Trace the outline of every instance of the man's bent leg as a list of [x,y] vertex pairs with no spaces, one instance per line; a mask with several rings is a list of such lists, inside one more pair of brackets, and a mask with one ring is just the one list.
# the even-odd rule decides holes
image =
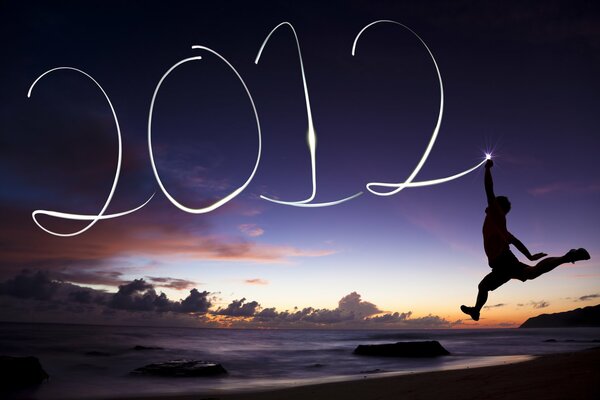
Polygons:
[[478,286],[478,293],[475,306],[474,308],[479,312],[483,307],[487,301],[488,297],[488,293],[489,289],[485,283],[485,277],[482,281]]
[[494,271],[493,271],[482,279],[478,286],[478,293],[476,303],[474,307],[461,306],[461,310],[466,314],[470,316],[473,320],[477,321],[479,320],[480,312],[487,301],[488,297],[488,292],[496,289],[503,284],[509,281],[510,277],[504,275]]

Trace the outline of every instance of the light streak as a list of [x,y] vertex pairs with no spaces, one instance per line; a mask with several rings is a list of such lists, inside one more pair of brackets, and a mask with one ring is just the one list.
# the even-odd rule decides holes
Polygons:
[[[407,187],[416,187],[433,185],[447,182],[456,179],[469,173],[476,169],[483,164],[485,160],[477,165],[463,172],[444,178],[420,182],[412,182],[425,163],[434,145],[438,135],[443,115],[444,105],[444,93],[442,77],[437,63],[433,54],[423,39],[417,33],[407,26],[396,21],[390,20],[377,20],[365,26],[356,36],[352,48],[352,56],[355,56],[357,43],[363,32],[373,25],[381,23],[389,23],[394,24],[406,29],[415,36],[426,49],[434,65],[438,79],[440,94],[440,101],[437,121],[431,137],[426,149],[416,167],[405,181],[400,183],[393,183],[371,182],[366,185],[367,190],[376,195],[381,196],[390,196],[395,194]],[[374,190],[373,187],[396,188],[386,192]]]
[[[488,159],[487,154],[485,159],[476,165],[466,170],[451,176],[425,181],[419,181],[407,183],[404,187],[421,187],[428,186],[445,183],[459,178],[475,170],[484,164]],[[397,187],[397,184],[391,183],[383,183],[377,182],[372,184],[383,187]]]
[[[72,67],[65,66],[63,67],[57,67],[49,70],[40,75],[32,84],[28,90],[27,97],[30,98],[34,87],[43,77],[55,71],[62,70],[69,70],[79,72],[94,82],[104,95],[110,107],[116,126],[118,142],[118,157],[116,171],[111,189],[103,207],[97,215],[77,214],[46,210],[37,210],[33,211],[32,216],[33,220],[38,227],[44,231],[55,236],[64,237],[72,237],[80,234],[91,228],[97,221],[107,219],[115,218],[135,212],[145,206],[153,198],[154,194],[141,205],[133,209],[118,213],[105,215],[104,214],[110,203],[118,183],[122,161],[122,143],[120,127],[115,110],[107,94],[99,83],[91,76],[82,70]],[[73,233],[59,233],[46,228],[37,219],[37,215],[44,215],[68,220],[91,221],[87,226]]]
[[294,36],[298,54],[304,92],[308,126],[307,140],[310,154],[311,164],[312,191],[310,196],[306,199],[298,201],[286,201],[278,200],[262,195],[259,197],[265,200],[279,204],[300,207],[323,207],[336,205],[353,199],[363,194],[362,191],[348,197],[335,201],[320,203],[314,203],[308,204],[315,198],[317,185],[316,178],[316,135],[314,127],[306,77],[304,68],[302,55],[297,34],[293,26],[288,22],[282,22],[274,28],[267,36],[263,42],[255,59],[255,64],[258,64],[263,51],[269,39],[277,29],[283,26],[289,26]]
[[152,147],[152,117],[154,108],[154,104],[160,87],[167,76],[177,67],[187,62],[203,59],[199,56],[187,58],[178,62],[169,69],[162,77],[156,87],[151,102],[148,120],[148,144],[151,163],[155,177],[161,189],[170,202],[178,208],[183,211],[194,214],[201,214],[210,212],[222,206],[237,196],[246,188],[253,178],[258,168],[260,160],[262,147],[262,143],[260,123],[255,104],[249,90],[244,81],[236,69],[222,56],[217,52],[207,47],[198,45],[194,45],[191,49],[198,49],[207,51],[215,55],[227,65],[235,74],[242,84],[251,104],[254,114],[256,122],[258,135],[258,148],[257,155],[254,167],[251,173],[247,179],[242,185],[226,196],[207,207],[196,209],[187,207],[177,201],[167,190],[160,178],[155,162]]

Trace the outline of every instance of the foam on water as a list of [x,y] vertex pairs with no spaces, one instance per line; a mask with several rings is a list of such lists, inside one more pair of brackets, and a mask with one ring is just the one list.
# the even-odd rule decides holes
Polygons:
[[[131,327],[1,323],[0,328],[0,354],[20,356],[32,355],[38,357],[51,378],[32,393],[39,400],[198,392],[206,394],[280,387],[423,371],[473,367],[521,361],[532,355],[575,350],[597,346],[600,336],[600,328],[468,330],[408,330],[386,331],[316,330],[246,330]],[[428,359],[381,358],[356,356],[351,353],[358,344],[390,343],[411,340],[437,340],[451,352],[451,356]],[[129,374],[132,370],[150,363],[183,358],[220,362],[229,372],[226,376],[205,378],[171,378],[136,376]],[[137,345],[159,347],[163,349],[138,351],[132,349]]]

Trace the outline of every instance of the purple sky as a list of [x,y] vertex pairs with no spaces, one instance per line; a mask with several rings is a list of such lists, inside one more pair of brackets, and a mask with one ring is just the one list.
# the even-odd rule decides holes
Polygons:
[[[600,9],[587,1],[517,2],[329,2],[229,3],[180,2],[7,2],[0,4],[0,33],[4,39],[0,78],[0,176],[3,184],[0,199],[0,299],[6,306],[0,319],[41,319],[33,310],[40,304],[55,305],[52,320],[70,320],[74,305],[90,307],[107,318],[134,318],[157,311],[179,321],[194,303],[200,307],[191,315],[202,322],[277,325],[291,323],[355,326],[368,317],[388,314],[387,326],[451,326],[462,318],[457,306],[473,301],[478,281],[489,271],[481,243],[485,203],[482,169],[443,185],[407,189],[392,197],[376,197],[364,189],[372,181],[402,182],[423,155],[436,121],[440,96],[435,69],[424,47],[408,31],[387,23],[373,27],[362,36],[355,58],[350,54],[354,37],[368,22],[392,18],[419,33],[435,55],[445,87],[445,108],[438,140],[416,180],[436,179],[465,170],[481,161],[485,151],[494,152],[496,192],[512,199],[508,228],[533,251],[561,254],[573,247],[587,247],[593,260],[562,268],[527,285],[512,282],[492,294],[485,326],[517,324],[540,310],[559,311],[597,303],[600,274],[598,261],[600,175],[594,161],[599,147],[600,68]],[[90,80],[72,71],[56,71],[41,80],[28,100],[26,91],[41,73],[58,66],[76,67],[90,74],[104,87],[114,105],[123,136],[123,170],[108,214],[135,208],[156,192],[152,202],[135,214],[99,223],[78,237],[58,238],[41,231],[31,220],[31,211],[41,209],[83,214],[99,212],[110,190],[117,160],[116,130],[106,100]],[[255,120],[246,94],[233,73],[211,53],[190,48],[201,44],[219,52],[239,71],[254,98],[262,130],[262,156],[254,179],[238,197],[212,213],[193,216],[170,205],[154,179],[147,148],[148,113],[155,86],[166,71],[183,58],[201,55],[204,60],[183,64],[164,81],[155,105],[152,135],[157,167],[171,195],[190,208],[205,207],[243,184],[254,167],[257,145]],[[262,195],[293,201],[309,197],[311,188],[305,100],[294,37],[289,29],[280,29],[272,36],[257,66],[253,60],[267,34],[283,20],[292,23],[299,35],[317,139],[317,202],[329,202],[365,190],[361,197],[334,207],[304,209],[274,204],[258,198]],[[39,220],[49,228],[70,233],[85,225],[43,217]],[[135,303],[153,290],[170,298],[163,309]],[[130,303],[113,294],[122,285]],[[314,310],[293,318],[294,308]],[[136,279],[145,279],[135,290],[127,286]],[[80,289],[98,294],[77,298]]]

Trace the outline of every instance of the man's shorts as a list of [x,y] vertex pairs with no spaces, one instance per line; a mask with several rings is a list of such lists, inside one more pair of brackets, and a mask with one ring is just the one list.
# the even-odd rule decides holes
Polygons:
[[527,278],[527,270],[529,266],[520,262],[512,252],[508,250],[492,261],[489,262],[490,267],[492,268],[492,272],[485,276],[479,285],[483,284],[488,290],[492,291],[506,283],[511,279],[518,279],[524,282]]

